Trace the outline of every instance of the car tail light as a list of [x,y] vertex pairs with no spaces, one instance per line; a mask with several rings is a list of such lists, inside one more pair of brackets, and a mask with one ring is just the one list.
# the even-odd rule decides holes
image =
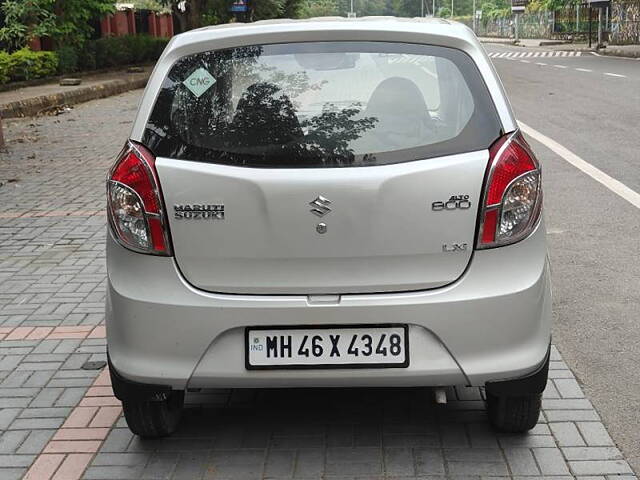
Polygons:
[[520,132],[516,131],[500,138],[490,149],[490,158],[487,170],[482,208],[480,214],[480,224],[477,244],[477,248],[488,248],[514,243],[528,236],[535,228],[540,216],[542,201],[541,172],[539,164],[530,147]]
[[129,141],[122,150],[109,173],[107,184],[108,219],[113,233],[118,242],[127,248],[142,253],[161,255],[171,255],[168,226],[163,206],[162,196],[155,166],[155,158],[146,148],[139,144]]

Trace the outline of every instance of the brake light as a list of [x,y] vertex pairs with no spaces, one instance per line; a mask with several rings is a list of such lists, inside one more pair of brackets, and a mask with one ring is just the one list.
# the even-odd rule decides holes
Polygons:
[[118,242],[127,248],[142,253],[161,255],[171,255],[171,251],[168,230],[168,225],[164,211],[161,192],[156,170],[154,157],[143,145],[128,141],[110,171],[107,182],[107,209],[110,228]]
[[539,164],[530,147],[520,132],[516,131],[500,138],[490,149],[490,157],[487,170],[483,203],[481,212],[477,248],[488,248],[515,243],[529,235],[534,229],[540,217],[542,203],[541,172]]

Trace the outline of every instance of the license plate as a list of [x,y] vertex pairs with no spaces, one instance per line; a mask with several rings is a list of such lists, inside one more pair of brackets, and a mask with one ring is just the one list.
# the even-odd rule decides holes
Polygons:
[[246,369],[334,368],[362,368],[407,367],[409,363],[408,346],[408,333],[406,325],[388,325],[384,326],[328,327],[249,328],[245,329],[246,345]]

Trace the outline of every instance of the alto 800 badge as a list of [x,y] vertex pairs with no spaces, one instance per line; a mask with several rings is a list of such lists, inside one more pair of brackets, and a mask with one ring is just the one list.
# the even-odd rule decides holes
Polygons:
[[174,218],[178,219],[211,220],[223,220],[225,213],[223,204],[176,204],[174,207]]

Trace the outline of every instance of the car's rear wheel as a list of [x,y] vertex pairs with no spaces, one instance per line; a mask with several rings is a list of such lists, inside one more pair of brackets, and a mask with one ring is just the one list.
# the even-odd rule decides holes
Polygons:
[[153,438],[161,437],[169,435],[175,431],[180,421],[184,403],[184,391],[170,391],[172,392],[158,394],[154,399],[141,401],[128,399],[123,401],[123,409],[126,421],[130,430],[134,433],[142,437]]
[[499,431],[503,432],[516,433],[525,432],[533,428],[537,423],[540,414],[541,406],[542,394],[538,393],[520,396],[499,396],[493,395],[487,392],[486,396],[487,410],[489,420],[493,427]]

